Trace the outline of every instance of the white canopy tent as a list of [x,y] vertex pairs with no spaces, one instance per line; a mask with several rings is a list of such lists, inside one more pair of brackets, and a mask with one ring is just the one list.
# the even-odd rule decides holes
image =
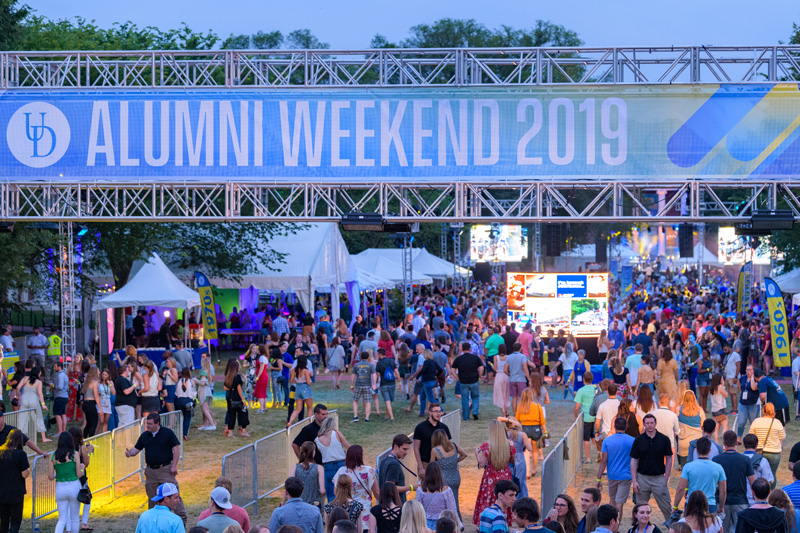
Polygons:
[[[454,274],[454,264],[433,255],[423,248],[412,249],[412,267],[415,273],[419,273],[422,277],[443,281]],[[396,264],[401,267],[398,283],[402,283],[402,249],[393,248],[381,249],[371,248],[353,256],[361,269],[391,279],[397,279],[388,275],[384,272],[375,268],[381,258]],[[415,274],[414,281],[419,283],[419,277]],[[421,282],[426,285],[432,282]],[[466,272],[462,267],[462,271]]]
[[789,272],[772,278],[778,285],[782,292],[792,294],[800,293],[800,269],[796,269]]
[[[366,250],[359,254],[352,256],[352,260],[356,264],[357,268],[371,275],[378,276],[391,281],[392,285],[402,284],[404,280],[403,275],[403,269],[402,260],[399,256],[400,262],[395,261],[381,254],[367,254],[371,250]],[[412,276],[414,284],[425,285],[429,285],[433,283],[433,278],[417,270],[412,262]]]
[[119,290],[100,300],[94,306],[94,310],[128,307],[153,306],[189,309],[200,305],[200,298],[198,292],[186,286],[166,265],[155,252],[147,262],[143,264],[136,274]]
[[[263,242],[260,247],[284,254],[282,263],[274,263],[270,265],[274,270],[262,266],[252,272],[240,277],[237,281],[221,278],[209,277],[210,283],[218,288],[233,289],[245,289],[250,287],[263,290],[293,292],[297,295],[304,310],[313,313],[315,289],[327,288],[327,292],[344,284],[351,304],[357,311],[359,304],[358,272],[355,264],[352,260],[336,223],[320,223],[318,224],[306,224],[305,228],[286,236],[277,236]],[[339,290],[332,290],[333,319],[338,319],[339,303]]]

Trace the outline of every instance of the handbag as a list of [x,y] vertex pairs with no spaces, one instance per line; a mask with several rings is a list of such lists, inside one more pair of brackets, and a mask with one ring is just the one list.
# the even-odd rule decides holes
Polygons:
[[92,493],[88,486],[88,477],[84,474],[80,479],[82,485],[76,498],[78,502],[83,504],[90,505],[92,498]]
[[231,401],[230,404],[231,409],[236,410],[244,410],[244,402],[242,401]]
[[[772,426],[774,423],[775,419],[773,418],[771,422],[764,440],[764,444],[766,445]],[[764,447],[759,445],[756,449],[756,453],[759,454],[763,454]]]

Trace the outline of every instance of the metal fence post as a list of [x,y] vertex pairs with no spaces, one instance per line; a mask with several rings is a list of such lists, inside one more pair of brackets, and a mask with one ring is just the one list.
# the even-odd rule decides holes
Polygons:
[[253,444],[252,462],[253,476],[252,484],[254,508],[254,514],[258,516],[258,503],[259,499],[258,488],[258,474],[257,451],[258,446],[257,442]]

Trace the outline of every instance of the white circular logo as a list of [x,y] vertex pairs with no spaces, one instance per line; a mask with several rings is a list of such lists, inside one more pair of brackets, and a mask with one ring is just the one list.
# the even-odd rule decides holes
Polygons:
[[61,159],[67,151],[70,141],[70,128],[66,117],[59,109],[49,103],[41,102],[33,102],[23,106],[14,113],[8,122],[7,133],[7,143],[14,157],[22,163],[30,167],[41,168],[52,165]]
[[774,296],[775,292],[775,290],[774,286],[770,284],[770,285],[767,286],[770,296]]

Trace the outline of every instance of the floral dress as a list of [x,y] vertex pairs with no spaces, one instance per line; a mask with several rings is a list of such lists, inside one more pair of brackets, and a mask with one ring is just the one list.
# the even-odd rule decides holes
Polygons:
[[[495,484],[501,479],[511,480],[512,476],[510,468],[506,465],[502,470],[496,470],[492,464],[490,459],[485,467],[476,502],[473,518],[473,525],[480,525],[480,516],[483,511],[490,506],[495,503],[495,498],[493,493]],[[510,462],[512,465],[515,461],[516,450],[514,446],[509,443],[510,453]],[[489,458],[489,447],[488,442],[484,442],[479,449]],[[507,522],[510,527],[511,524],[511,510],[507,509]]]
[[73,421],[82,420],[83,416],[82,409],[78,408],[80,392],[83,380],[83,374],[78,371],[71,371],[68,373],[69,383],[69,397],[67,407],[67,416],[69,421]]
[[343,467],[339,469],[333,479],[334,486],[340,475],[346,475],[351,478],[353,487],[352,494],[352,498],[360,503],[366,512],[362,512],[362,529],[369,529],[369,511],[372,506],[372,497],[371,488],[375,482],[377,477],[374,469],[366,465],[362,465],[353,470]]

